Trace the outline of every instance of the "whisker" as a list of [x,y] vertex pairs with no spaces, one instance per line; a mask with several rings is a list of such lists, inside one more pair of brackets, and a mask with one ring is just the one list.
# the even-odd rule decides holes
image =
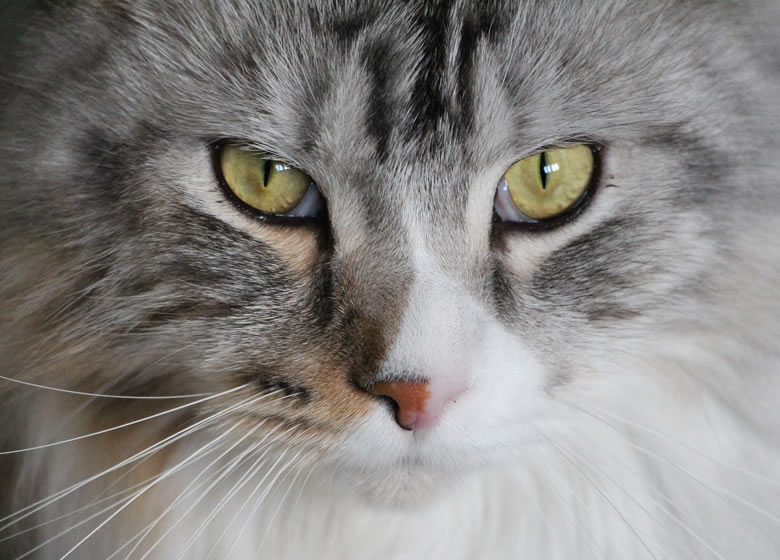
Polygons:
[[[157,478],[160,474],[159,473],[144,480],[126,488],[109,496],[103,497],[89,504],[83,506],[76,509],[15,533],[6,537],[0,538],[0,542],[6,541],[24,534],[46,526],[89,509],[93,508],[102,503],[120,498],[110,505],[91,515],[85,520],[89,520],[117,506],[123,501],[120,497],[125,494],[131,494],[133,491]],[[209,450],[197,459],[208,456],[213,450]],[[98,496],[103,496],[103,492]]]
[[[178,558],[180,560],[203,532],[208,525],[224,507],[246,484],[263,466],[262,461],[270,450],[272,444],[295,428],[290,428],[279,434],[272,440],[265,445],[264,449],[255,461],[239,479],[234,485],[232,489],[220,500],[214,508],[198,527],[188,542]],[[226,527],[225,532],[230,526],[243,508],[243,506],[236,514]],[[261,443],[264,443],[275,432],[271,431],[264,439]],[[215,542],[215,548],[224,535],[224,532]]]
[[598,485],[582,470],[581,466],[571,459],[561,447],[550,438],[535,424],[534,429],[554,448],[558,451],[560,455],[576,469],[579,474],[583,477],[622,520],[627,527],[635,536],[639,541],[643,547],[650,555],[654,560],[658,560],[655,554],[649,547],[645,541],[616,505]]
[[[161,518],[159,517],[142,528],[109,556],[104,560],[110,560],[114,558],[126,548],[134,543],[139,544],[154,528]],[[204,480],[193,486],[189,491],[180,493],[172,505],[177,505],[183,500],[188,498],[193,494],[200,489],[216,476],[222,472],[225,468],[221,468]],[[127,559],[137,547],[135,546],[125,557]],[[204,472],[209,469],[205,468]]]
[[[722,461],[709,455],[703,451],[692,446],[676,438],[669,434],[656,429],[636,422],[599,407],[591,407],[597,412],[632,427],[656,436],[669,442],[677,445],[723,468],[741,473],[766,483],[772,486],[780,488],[780,481],[775,480],[763,475],[752,471],[742,466]],[[586,413],[588,412],[577,404],[567,400],[559,399],[560,402]]]
[[[281,497],[275,510],[270,519],[265,523],[266,527],[261,540],[257,547],[258,550],[261,550],[264,543],[275,520],[295,483],[302,471],[301,469],[297,468],[295,470],[295,474],[289,483],[287,489]],[[298,463],[303,462],[303,458]]]
[[[584,456],[570,447],[569,452],[579,458],[582,464],[604,477],[611,482],[634,503],[668,535],[666,536],[672,536],[670,530],[663,525],[660,521],[654,518],[646,508],[611,476],[602,469],[598,467]],[[720,560],[726,560],[723,556],[708,544],[706,540],[685,524],[679,517],[675,516],[671,510],[663,505],[652,497],[648,497],[658,508],[703,545]],[[592,441],[588,445],[592,445],[604,452],[601,456],[611,458],[612,461],[623,467],[637,479],[639,479],[638,475],[632,472],[629,467],[615,459],[602,447]],[[696,558],[696,555],[688,548],[684,547],[689,556]],[[654,493],[661,494],[652,487],[647,488]],[[557,431],[560,437],[566,438],[567,436],[561,432]],[[669,502],[668,498],[663,497]]]
[[[265,422],[264,420],[251,429],[213,460],[184,488],[180,494],[161,514],[138,534],[144,533],[125,557],[129,558],[155,526],[186,497],[185,493],[210,469],[245,440],[256,432]],[[244,451],[230,462],[220,475],[219,471],[217,478],[211,482],[206,490],[201,493],[201,497],[184,512],[178,521],[174,524],[155,541],[144,556],[148,555],[209,492],[247,456],[264,442],[261,440]],[[125,546],[106,559],[109,560]],[[133,541],[137,537],[133,537],[129,542]]]
[[[152,482],[148,484],[141,490],[124,500],[124,502],[117,510],[112,513],[85,537],[65,554],[61,559],[67,558],[71,553],[96,532],[144,493],[158,482],[172,474],[190,463],[192,458],[200,455],[205,450],[215,444],[218,440],[230,433],[230,429],[223,433],[216,439],[203,446],[174,467],[165,471]],[[75,529],[79,525],[74,525],[47,539],[25,553],[15,558],[15,560],[20,560]]]
[[59,559],[64,560],[68,557],[84,543],[132,503],[161,481],[168,478],[186,466],[192,458],[200,454],[206,449],[215,445],[220,440],[228,435],[236,425],[223,432],[203,446],[172,467],[166,470],[162,475],[139,491],[134,494],[131,499],[124,504],[93,529],[64,554]]
[[291,517],[296,519],[297,510],[301,500],[304,489],[309,480],[311,476],[314,472],[317,466],[316,462],[312,462],[312,464],[307,475],[303,481],[299,489],[295,504],[292,511]]
[[16,379],[0,375],[0,380],[11,382],[35,388],[43,389],[72,395],[102,398],[142,400],[168,400],[206,397],[214,395],[214,393],[200,393],[180,395],[152,396],[139,396],[93,393],[71,390],[29,382]]
[[[281,468],[269,483],[264,491],[259,497],[256,503],[247,516],[246,520],[236,536],[233,544],[227,553],[226,558],[231,558],[233,553],[242,535],[267,496],[282,473],[292,466],[303,451],[299,450],[297,454]],[[276,462],[270,468],[267,473],[256,486],[244,505],[241,509],[242,510],[255,493],[262,485],[265,480],[281,461],[286,453],[287,449],[280,454]]]
[[[272,389],[258,396],[263,397],[257,399],[258,395],[253,395],[244,401],[243,401],[236,406],[232,407],[228,410],[232,411],[246,404],[253,404],[260,401],[264,398],[276,395],[282,393],[283,389]],[[115,480],[104,492],[108,491],[112,487],[118,484],[123,479],[130,474],[153,456],[153,454],[151,454],[142,459],[135,465]],[[289,398],[289,395],[285,395],[277,400],[283,400]]]
[[[592,542],[592,546],[587,540],[584,543],[593,554],[598,556],[603,560],[607,560],[606,554],[591,531],[584,524],[577,516],[571,503],[564,497],[562,493],[552,480],[547,479],[551,482],[547,486],[558,498],[560,503],[565,511],[567,517],[576,531],[578,529],[586,534]],[[571,496],[575,498],[584,508],[587,508],[586,504],[572,491]],[[555,468],[548,468],[547,473],[555,473]],[[537,505],[541,510],[541,504],[534,498]],[[526,486],[526,491],[530,493]]]
[[59,441],[32,447],[8,451],[0,451],[0,455],[7,455],[38,450],[65,444],[112,432],[129,426],[136,425],[140,423],[167,415],[193,406],[236,391],[246,387],[249,384],[244,384],[223,392],[211,395],[201,399],[175,407],[171,409],[113,427],[87,434]]
[[[535,494],[527,487],[525,480],[521,480],[521,483],[526,494],[533,504],[542,522],[547,529],[548,534],[553,535],[557,533],[552,527],[548,518]],[[600,557],[605,560],[604,551],[602,551],[595,539],[591,536],[593,539],[593,543],[596,547],[596,550],[591,548],[590,551],[595,555],[597,549]],[[571,511],[567,511],[567,516],[574,526],[578,526],[575,521],[575,517]],[[562,497],[555,488],[550,487],[556,495],[560,498]],[[578,528],[582,528],[581,523]],[[563,500],[561,499],[561,504],[563,504]]]
[[[617,428],[613,426],[604,419],[595,414],[585,410],[580,409],[581,412],[603,423],[622,437],[626,443],[646,456],[651,457],[667,465],[684,474],[717,496],[732,507],[735,507],[726,500],[723,495],[727,496],[755,512],[776,523],[780,523],[780,518],[740,496],[724,488],[716,486],[707,482],[700,477],[683,467],[674,463],[630,439]],[[741,512],[748,520],[753,521],[742,512]],[[757,529],[761,530],[757,525]]]
[[[245,461],[250,457],[250,454],[255,452],[263,445],[264,440],[253,445],[243,453],[239,460],[233,461],[229,467],[222,470],[218,478],[215,479],[196,501],[191,504],[186,511],[181,514],[178,520],[165,531],[145,553],[140,560],[146,559],[156,546],[181,523],[184,519],[206,496],[212,489],[228,475],[232,473]],[[201,533],[196,533],[196,538]],[[253,462],[253,466],[257,464]],[[243,476],[239,481],[243,480]]]
[[216,419],[226,415],[247,404],[251,404],[269,396],[282,392],[280,389],[258,396],[254,395],[240,402],[198,421],[192,425],[182,429],[109,468],[42,499],[28,505],[5,517],[0,519],[0,524],[16,516],[17,518],[0,527],[3,530],[55,502],[63,498],[87,484],[138,460],[143,458],[147,458],[179,440],[196,432]]
[[[18,557],[15,559],[18,560],[24,558],[56,539],[81,526],[109,511],[120,506],[125,502],[131,498],[131,496],[121,499],[77,522],[69,527],[65,530]],[[50,520],[46,522],[17,533],[1,540],[6,540],[40,528],[44,526],[55,522],[78,512],[78,510]]]

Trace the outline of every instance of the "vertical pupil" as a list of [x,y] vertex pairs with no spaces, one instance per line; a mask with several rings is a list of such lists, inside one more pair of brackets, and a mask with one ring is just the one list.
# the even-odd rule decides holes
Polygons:
[[540,164],[540,174],[542,189],[546,189],[546,184],[547,170],[545,152],[541,152],[539,160]]
[[267,187],[271,170],[272,165],[272,161],[266,158],[263,162],[263,187]]

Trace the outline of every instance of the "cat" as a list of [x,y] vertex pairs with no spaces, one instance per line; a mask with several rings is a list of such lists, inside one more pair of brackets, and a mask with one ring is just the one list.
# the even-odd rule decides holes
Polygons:
[[15,3],[4,8],[0,174],[0,559],[342,559],[767,559],[780,557],[780,142],[780,10],[776,1],[531,1],[471,2],[110,0],[103,1]]

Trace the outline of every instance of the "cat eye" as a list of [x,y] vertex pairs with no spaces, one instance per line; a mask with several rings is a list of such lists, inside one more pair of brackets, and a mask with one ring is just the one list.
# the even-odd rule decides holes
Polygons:
[[224,182],[231,193],[244,205],[252,209],[268,215],[290,217],[316,217],[324,210],[323,199],[311,177],[302,171],[283,162],[247,147],[234,144],[224,144],[218,148],[218,164]]
[[495,198],[494,211],[501,221],[535,224],[561,217],[579,206],[586,196],[593,179],[595,167],[594,153],[591,147],[586,145],[579,145],[570,147],[550,149],[523,159],[512,165],[505,173],[498,186]]

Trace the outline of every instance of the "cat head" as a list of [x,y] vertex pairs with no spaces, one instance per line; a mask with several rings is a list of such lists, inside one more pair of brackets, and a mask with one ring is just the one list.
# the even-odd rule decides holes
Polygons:
[[[27,379],[76,390],[128,395],[218,394],[186,410],[214,416],[213,428],[281,434],[274,446],[304,451],[371,495],[405,500],[441,476],[530,458],[558,430],[572,430],[577,407],[609,406],[638,415],[673,411],[697,392],[727,393],[740,381],[725,364],[738,360],[769,364],[778,292],[761,276],[777,268],[776,248],[755,249],[775,231],[778,197],[771,193],[777,114],[771,116],[771,60],[750,49],[735,21],[753,14],[718,3],[528,3],[487,5],[267,3],[191,5],[177,2],[113,2],[56,9],[29,39],[34,64],[19,64],[22,87],[7,104],[3,118],[2,312],[11,326],[0,341],[6,371]],[[574,183],[552,211],[524,208],[523,190],[555,178]],[[745,341],[737,349],[723,343],[735,324]],[[281,205],[267,201],[280,188]]]

